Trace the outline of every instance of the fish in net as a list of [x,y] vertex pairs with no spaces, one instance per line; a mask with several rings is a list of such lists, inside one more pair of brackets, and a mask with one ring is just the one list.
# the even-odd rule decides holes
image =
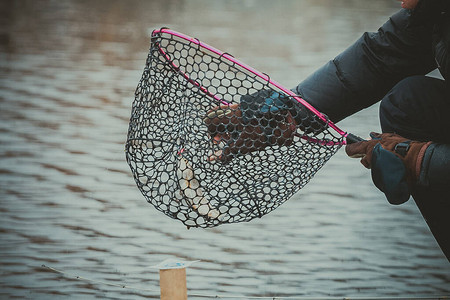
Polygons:
[[308,183],[320,168],[353,136],[340,129],[300,97],[263,74],[225,53],[196,39],[163,27],[152,32],[150,48],[143,73],[135,92],[126,145],[126,158],[138,187],[147,201],[164,214],[182,222],[188,227],[212,227],[227,223],[245,222],[264,216],[282,204]]

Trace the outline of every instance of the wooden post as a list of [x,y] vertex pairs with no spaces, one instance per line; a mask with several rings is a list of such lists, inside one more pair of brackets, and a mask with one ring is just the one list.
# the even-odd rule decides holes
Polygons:
[[178,268],[174,269],[160,269],[160,284],[161,300],[187,300],[187,295],[186,272],[186,268]]

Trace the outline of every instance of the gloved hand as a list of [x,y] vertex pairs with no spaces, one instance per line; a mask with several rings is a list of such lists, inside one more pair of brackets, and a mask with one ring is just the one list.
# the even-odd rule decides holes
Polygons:
[[423,158],[426,150],[432,142],[426,142],[412,141],[392,133],[387,133],[381,134],[372,132],[370,135],[372,139],[370,140],[346,145],[346,154],[351,157],[362,157],[361,162],[366,168],[371,169],[372,179],[377,188],[384,192],[389,202],[393,204],[400,204],[405,202],[409,199],[410,195],[411,186],[417,183],[421,170]]
[[275,112],[268,111],[250,119],[246,119],[243,115],[241,104],[232,104],[230,105],[221,105],[208,111],[204,121],[207,126],[209,134],[216,144],[225,143],[224,147],[209,157],[209,161],[222,161],[227,162],[236,156],[255,151],[261,150],[270,145],[288,146],[292,143],[296,129],[296,122],[288,110],[278,110]]
[[290,113],[298,127],[301,130],[306,134],[317,134],[327,129],[327,124],[302,105],[295,100],[281,93],[271,90],[263,89],[251,95],[245,95],[241,97],[241,107],[243,122],[247,123],[256,118],[271,118],[272,115],[283,114],[287,111]]

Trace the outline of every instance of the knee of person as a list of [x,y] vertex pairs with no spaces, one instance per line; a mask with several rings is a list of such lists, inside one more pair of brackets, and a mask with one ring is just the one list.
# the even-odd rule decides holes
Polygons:
[[416,89],[418,81],[422,80],[422,76],[413,76],[402,80],[393,87],[384,97],[381,101],[379,109],[379,113],[380,121],[383,132],[398,132],[399,123],[403,123],[406,118],[411,115],[411,104],[416,97],[417,93]]
[[423,88],[423,84],[431,78],[424,76],[418,75],[414,76],[408,77],[398,82],[385,96],[382,101],[382,103],[391,102],[396,103],[396,107],[397,106],[404,101],[411,101],[417,98],[418,95],[424,93]]
[[421,75],[414,75],[406,78],[398,82],[384,97],[381,102],[381,108],[394,106],[400,108],[418,108],[424,105],[424,99],[429,104],[436,102],[437,103],[441,102],[448,92],[445,89],[445,81],[439,79]]
[[[438,79],[419,75],[406,78],[397,83],[385,96],[380,103],[379,113],[380,121],[383,132],[395,132],[401,135],[411,135],[423,138],[425,134],[429,134],[435,132],[437,128],[442,128],[442,124],[437,121],[443,120],[442,115],[448,110],[449,106],[446,101],[448,93],[445,88],[445,81]],[[435,109],[439,107],[442,109]]]

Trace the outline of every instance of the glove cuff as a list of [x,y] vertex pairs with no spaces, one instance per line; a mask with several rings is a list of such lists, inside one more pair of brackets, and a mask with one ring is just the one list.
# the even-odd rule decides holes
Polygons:
[[429,181],[428,176],[431,158],[433,154],[436,144],[432,143],[433,142],[428,142],[421,148],[420,153],[424,153],[423,154],[418,156],[416,171],[417,177],[417,184],[423,186],[429,186]]
[[421,174],[422,164],[424,160],[425,154],[427,151],[427,150],[432,143],[431,141],[426,143],[420,148],[417,158],[415,173],[415,175],[414,173],[416,179],[419,180]]
[[393,146],[393,151],[404,161],[407,171],[409,184],[413,185],[417,183],[421,174],[423,160],[428,147],[433,143],[431,142],[421,142],[415,141],[408,140],[399,142]]

